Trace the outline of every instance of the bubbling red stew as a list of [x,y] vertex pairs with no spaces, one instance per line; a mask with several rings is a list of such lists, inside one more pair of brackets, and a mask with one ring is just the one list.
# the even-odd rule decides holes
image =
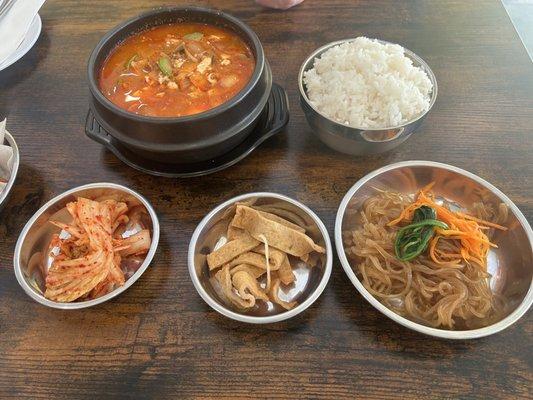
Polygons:
[[99,78],[100,89],[105,96],[118,107],[137,114],[160,117],[178,117],[196,114],[213,108],[231,99],[248,83],[255,68],[255,59],[250,49],[238,35],[228,30],[210,25],[195,23],[176,23],[152,28],[129,37],[116,47],[104,63]]

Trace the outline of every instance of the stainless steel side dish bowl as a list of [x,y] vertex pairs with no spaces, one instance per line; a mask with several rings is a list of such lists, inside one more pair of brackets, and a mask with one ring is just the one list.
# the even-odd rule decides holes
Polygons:
[[[189,272],[195,288],[207,304],[222,315],[241,322],[260,324],[277,322],[291,318],[304,311],[314,303],[323,291],[330,277],[332,266],[332,249],[328,233],[324,225],[317,215],[302,203],[283,195],[272,193],[249,193],[231,199],[219,205],[201,221],[194,232],[189,246],[188,259]],[[294,302],[290,309],[284,309],[274,302],[258,300],[254,306],[247,309],[240,309],[229,302],[220,287],[220,283],[208,265],[208,256],[227,242],[228,229],[235,214],[235,207],[239,204],[247,204],[261,211],[268,210],[270,215],[275,214],[284,219],[303,228],[300,230],[324,251],[312,261],[310,256],[305,262],[291,258],[291,266],[295,279],[291,284],[279,288],[279,297],[289,302]],[[259,262],[265,256],[258,255]]]

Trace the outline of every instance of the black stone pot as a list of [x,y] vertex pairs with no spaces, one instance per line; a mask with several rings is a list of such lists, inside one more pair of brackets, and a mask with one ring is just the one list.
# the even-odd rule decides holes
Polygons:
[[[120,24],[105,35],[92,52],[88,65],[88,80],[91,93],[90,107],[94,117],[106,132],[121,144],[145,158],[168,163],[188,163],[208,160],[220,156],[240,144],[255,127],[270,95],[272,84],[272,75],[261,44],[257,36],[246,24],[234,17],[219,11],[193,7],[164,7],[147,12]],[[138,115],[117,107],[101,93],[98,84],[98,76],[104,62],[115,46],[131,35],[151,27],[180,21],[206,23],[226,28],[239,35],[251,49],[256,61],[255,69],[248,84],[231,99],[217,107],[201,113],[184,117],[155,117]]]

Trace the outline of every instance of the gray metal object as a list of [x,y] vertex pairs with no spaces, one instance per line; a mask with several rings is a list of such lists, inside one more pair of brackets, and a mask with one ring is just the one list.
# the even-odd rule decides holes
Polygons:
[[[331,148],[340,152],[352,155],[362,155],[382,153],[390,150],[398,146],[410,137],[413,132],[419,127],[433,106],[437,97],[438,90],[436,78],[429,66],[419,57],[408,49],[404,49],[404,54],[413,61],[413,65],[422,68],[427,74],[433,85],[429,107],[427,111],[401,126],[372,129],[351,127],[332,120],[316,109],[309,100],[303,79],[304,72],[312,68],[316,58],[332,47],[355,40],[353,39],[346,39],[327,44],[314,51],[303,63],[300,69],[298,80],[300,95],[300,103],[306,118],[315,135],[323,142]],[[391,43],[379,40],[380,43],[387,44]]]
[[13,165],[10,177],[6,185],[0,193],[0,211],[4,207],[7,202],[10,195],[15,182],[17,176],[20,163],[20,155],[18,147],[13,137],[10,133],[6,131],[5,134],[5,139],[7,143],[13,150]]
[[[527,220],[514,203],[504,194],[490,183],[471,173],[453,166],[429,161],[407,161],[389,165],[372,172],[361,179],[348,191],[341,203],[337,214],[335,228],[335,239],[338,256],[346,273],[353,284],[363,297],[379,311],[403,326],[428,335],[449,339],[469,339],[487,336],[498,332],[510,326],[526,313],[533,301],[533,232]],[[488,271],[492,276],[490,284],[493,292],[504,299],[506,313],[496,322],[491,325],[469,330],[455,330],[437,329],[416,323],[397,314],[385,306],[366,290],[356,275],[346,255],[342,238],[342,231],[353,230],[357,223],[357,214],[366,199],[376,193],[375,188],[384,189],[411,194],[415,193],[431,182],[436,182],[432,190],[435,195],[467,208],[480,201],[497,207],[501,203],[506,204],[509,210],[509,216],[505,225],[508,231],[497,231],[491,240],[499,247],[491,249],[488,258]]]
[[[327,229],[315,213],[303,204],[284,195],[260,192],[245,194],[231,199],[218,206],[201,221],[194,232],[189,246],[188,257],[188,265],[191,278],[196,289],[205,302],[215,310],[226,317],[242,322],[258,324],[277,322],[291,318],[307,309],[322,293],[330,277],[332,266],[332,248]],[[288,292],[280,294],[287,301],[297,300],[298,305],[292,309],[287,311],[269,302],[257,306],[253,309],[248,311],[240,311],[235,309],[218,295],[214,281],[209,272],[206,261],[206,255],[224,240],[227,228],[231,220],[227,212],[235,203],[255,201],[254,205],[282,208],[290,212],[297,217],[301,225],[305,225],[306,232],[315,242],[326,249],[325,257],[319,265],[310,268],[302,262],[298,265],[292,265],[297,279],[295,283]]]
[[[154,257],[159,241],[160,228],[157,216],[153,208],[145,198],[136,192],[126,187],[110,183],[94,183],[72,189],[52,199],[40,208],[25,225],[17,241],[14,256],[14,267],[17,280],[26,293],[34,300],[48,307],[63,309],[78,309],[90,307],[104,302],[113,298],[128,289],[145,271]],[[56,302],[45,298],[43,294],[45,274],[43,272],[50,239],[54,233],[58,233],[60,229],[50,223],[49,220],[58,220],[62,221],[69,218],[65,206],[69,202],[74,201],[78,197],[95,198],[114,194],[130,204],[143,206],[149,215],[149,226],[152,242],[149,250],[143,262],[136,272],[121,286],[105,295],[92,300],[64,303]]]

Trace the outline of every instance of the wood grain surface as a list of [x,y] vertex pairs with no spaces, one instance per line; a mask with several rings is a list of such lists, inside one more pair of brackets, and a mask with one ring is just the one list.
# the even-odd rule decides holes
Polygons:
[[[0,116],[8,116],[8,126],[21,148],[22,165],[12,197],[0,216],[0,398],[57,399],[151,398],[198,399],[274,398],[279,399],[427,398],[532,399],[533,375],[533,318],[531,312],[507,330],[492,337],[470,341],[435,340],[405,329],[378,313],[355,291],[335,257],[331,280],[321,298],[299,318],[268,326],[251,326],[228,320],[209,308],[197,294],[187,272],[186,252],[193,229],[207,212],[228,198],[251,191],[275,191],[303,201],[321,217],[332,235],[336,210],[344,194],[362,175],[392,162],[415,159],[446,162],[479,174],[508,194],[531,222],[533,218],[533,65],[499,1],[306,0],[302,5],[284,12],[263,9],[250,0],[198,1],[192,3],[224,9],[247,22],[261,38],[276,81],[288,90],[291,106],[291,121],[285,132],[269,140],[248,158],[228,170],[200,178],[178,180],[149,177],[127,167],[83,134],[89,98],[85,69],[90,52],[105,32],[126,18],[163,3],[143,0],[49,0],[41,11],[44,29],[35,47],[22,60],[0,74]],[[161,242],[153,264],[135,285],[116,299],[92,309],[71,312],[48,309],[32,301],[18,285],[13,272],[12,257],[16,239],[26,221],[48,199],[74,186],[101,181],[125,184],[147,196],[159,214],[162,230]],[[383,155],[357,158],[338,154],[324,147],[312,134],[299,107],[296,80],[299,66],[309,52],[327,42],[362,35],[400,43],[423,57],[434,70],[440,87],[436,105],[416,135],[398,149]]]

